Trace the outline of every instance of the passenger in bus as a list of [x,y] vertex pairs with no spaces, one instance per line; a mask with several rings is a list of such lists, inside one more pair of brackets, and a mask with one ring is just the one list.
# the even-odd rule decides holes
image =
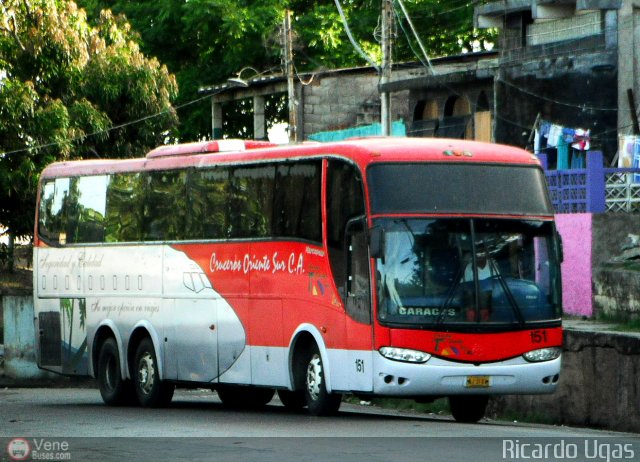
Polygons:
[[[477,278],[480,288],[478,304],[479,310],[476,312],[474,297],[475,290],[468,288],[465,298],[466,313],[465,317],[468,322],[474,322],[478,320],[483,321],[488,321],[491,315],[492,307],[492,284],[489,279],[497,275],[497,267],[486,249],[476,254]],[[472,283],[474,279],[473,261],[469,255],[467,259],[468,261],[465,268],[463,277],[461,282]]]
[[[476,255],[477,269],[477,276],[479,281],[481,281],[489,279],[495,275],[495,265],[491,261],[491,257],[485,252],[481,252]],[[473,262],[469,255],[467,266],[466,264],[462,282],[470,282],[474,280]]]

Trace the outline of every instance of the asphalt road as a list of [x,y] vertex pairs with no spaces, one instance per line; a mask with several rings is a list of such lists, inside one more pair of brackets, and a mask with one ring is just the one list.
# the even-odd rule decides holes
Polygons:
[[462,461],[485,462],[496,460],[586,460],[594,461],[640,460],[640,436],[587,429],[491,421],[486,419],[475,425],[455,423],[450,417],[384,410],[368,406],[344,404],[338,416],[318,418],[285,410],[276,399],[262,410],[231,410],[223,407],[215,394],[205,390],[179,390],[169,409],[114,408],[103,405],[98,390],[85,388],[57,389],[0,389],[0,461],[19,460],[27,446],[30,453],[27,459],[119,461],[170,461],[177,460],[210,461],[363,461]]

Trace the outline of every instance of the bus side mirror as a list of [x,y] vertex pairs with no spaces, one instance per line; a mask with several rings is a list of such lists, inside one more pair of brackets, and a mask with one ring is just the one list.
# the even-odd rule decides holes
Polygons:
[[379,226],[375,226],[370,229],[369,234],[369,240],[370,254],[371,258],[381,259],[384,264],[385,246],[385,236],[384,229]]

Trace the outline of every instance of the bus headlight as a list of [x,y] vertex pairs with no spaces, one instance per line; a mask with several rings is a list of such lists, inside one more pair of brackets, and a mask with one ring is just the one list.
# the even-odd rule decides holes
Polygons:
[[399,348],[391,347],[381,347],[378,352],[384,357],[391,360],[404,362],[415,363],[425,363],[431,358],[430,354],[420,351],[416,350]]
[[538,349],[523,354],[524,359],[530,362],[539,362],[548,361],[556,359],[561,356],[562,349],[558,347],[550,347],[548,348]]

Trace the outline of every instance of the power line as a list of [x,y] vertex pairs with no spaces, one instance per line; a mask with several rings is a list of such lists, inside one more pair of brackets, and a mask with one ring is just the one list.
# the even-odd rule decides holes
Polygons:
[[517,85],[510,82],[498,76],[496,79],[496,81],[504,84],[532,97],[556,104],[570,107],[580,109],[584,111],[603,112],[607,111],[612,112],[617,112],[619,108],[610,108],[581,105],[566,102],[558,100],[541,95],[537,94]]
[[[206,95],[182,104],[178,106],[168,108],[155,114],[145,116],[136,120],[117,125],[104,130],[100,130],[92,133],[80,136],[64,141],[66,143],[73,143],[88,138],[108,133],[158,117],[169,113],[173,110],[178,110],[209,98],[215,94],[225,90],[226,89],[221,89],[214,93]],[[9,155],[27,152],[61,145],[64,142],[60,141],[38,145],[32,147],[19,149],[0,153],[0,158],[4,158]]]
[[[447,10],[438,10],[434,12],[433,11],[429,12],[418,13],[414,13],[413,17],[430,17],[443,16],[453,12],[473,6],[477,5],[477,4],[481,3],[481,0],[467,1],[469,0],[462,0],[460,5],[451,8]],[[446,2],[450,5],[457,2]]]
[[371,66],[375,68],[377,72],[380,72],[380,68],[377,63],[374,62],[370,56],[363,51],[357,42],[354,38],[351,32],[348,22],[341,5],[339,0],[334,0],[346,32],[349,39],[351,43],[354,48]]
[[435,74],[431,61],[419,36],[408,13],[402,0],[395,0],[399,5],[415,38],[426,61],[428,65],[428,67],[432,74]]
[[420,55],[415,49],[413,45],[409,35],[404,26],[402,21],[400,19],[399,14],[394,8],[394,12],[398,20],[398,22],[407,40],[407,43],[413,54],[418,60],[422,65],[424,67],[428,69],[429,65],[424,61]]

